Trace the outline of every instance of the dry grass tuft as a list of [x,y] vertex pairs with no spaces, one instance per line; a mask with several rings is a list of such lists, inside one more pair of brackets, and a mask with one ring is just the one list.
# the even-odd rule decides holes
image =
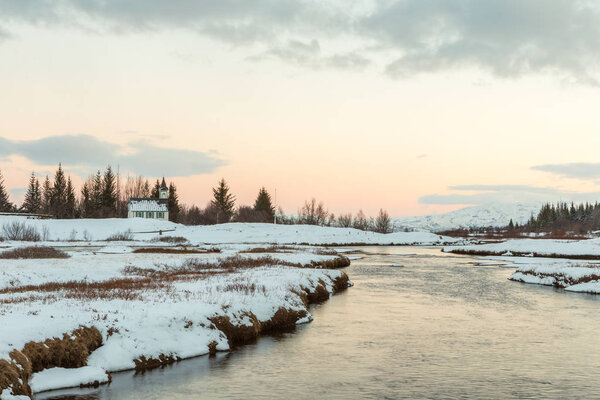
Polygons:
[[58,338],[52,338],[42,342],[28,342],[23,348],[22,353],[30,360],[33,373],[38,372],[44,369],[56,367],[69,368],[79,368],[87,365],[87,359],[90,353],[102,345],[102,336],[96,327],[81,327],[68,334],[64,334],[62,339]]
[[228,340],[230,347],[233,348],[237,346],[255,342],[261,331],[261,324],[253,313],[245,313],[244,316],[247,316],[251,320],[251,325],[234,325],[228,316],[216,316],[209,319],[217,329],[224,333]]
[[47,368],[59,367],[66,368],[77,368],[87,365],[87,359],[90,353],[102,345],[102,336],[96,327],[81,327],[69,333],[65,333],[62,339],[56,338],[48,339],[43,342],[28,342],[21,351],[13,350],[10,354],[10,361],[0,359],[0,394],[4,389],[11,388],[14,395],[33,396],[28,381],[32,374]]
[[126,230],[128,231],[114,233],[106,238],[105,241],[132,241],[133,239],[133,234],[131,230]]
[[149,370],[168,365],[181,360],[182,358],[171,355],[160,354],[158,358],[152,358],[154,357],[147,358],[144,356],[134,360],[135,366],[135,370],[139,372]]
[[239,253],[291,253],[298,250],[298,248],[290,246],[277,245],[273,245],[268,247],[258,247],[245,250]]
[[6,251],[0,253],[0,259],[52,259],[67,258],[71,257],[65,252],[52,247],[44,246],[29,246],[14,249]]
[[151,240],[154,242],[159,242],[176,244],[180,244],[190,242],[185,237],[179,236],[158,236]]
[[17,350],[13,350],[10,354],[10,361],[4,360],[0,360],[0,393],[10,388],[13,394],[16,395],[31,396],[32,394],[31,389],[28,384],[28,381],[32,373],[32,365],[24,354]]
[[307,312],[304,310],[292,310],[284,308],[280,308],[273,316],[271,319],[262,323],[261,330],[262,333],[267,333],[284,332],[288,331],[293,330],[296,326],[297,321],[307,316]]

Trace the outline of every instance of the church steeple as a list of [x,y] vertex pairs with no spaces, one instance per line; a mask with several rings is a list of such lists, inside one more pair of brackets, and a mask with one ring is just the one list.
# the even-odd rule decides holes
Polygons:
[[164,177],[163,177],[161,185],[159,189],[159,198],[162,199],[167,199],[168,197],[168,188],[165,181]]

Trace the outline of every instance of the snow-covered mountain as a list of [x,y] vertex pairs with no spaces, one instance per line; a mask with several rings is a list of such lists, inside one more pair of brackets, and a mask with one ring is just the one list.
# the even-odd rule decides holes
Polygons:
[[486,205],[472,206],[446,213],[422,216],[404,217],[393,218],[396,230],[413,230],[440,231],[458,228],[500,226],[506,226],[512,218],[515,223],[523,224],[530,218],[532,213],[537,215],[542,203],[491,203]]

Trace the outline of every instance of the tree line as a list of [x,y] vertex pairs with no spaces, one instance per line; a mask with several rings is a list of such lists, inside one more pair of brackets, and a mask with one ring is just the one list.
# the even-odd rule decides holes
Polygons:
[[[99,170],[85,181],[77,194],[70,178],[59,164],[52,180],[47,175],[42,183],[32,172],[22,206],[18,207],[10,202],[0,170],[0,212],[21,212],[52,215],[58,218],[127,218],[127,204],[130,198],[158,198],[160,186],[158,179],[154,184],[141,176],[127,177],[121,184],[121,177],[115,174],[111,166],[107,166],[103,173]],[[277,216],[277,222],[283,224],[301,224],[343,227],[350,227],[362,230],[388,233],[393,230],[393,224],[387,212],[381,208],[377,217],[367,217],[361,209],[355,216],[349,213],[336,216],[328,211],[322,202],[312,199],[305,202],[296,215],[285,215],[282,209],[276,210],[272,197],[264,187],[260,188],[252,205],[236,205],[236,199],[224,178],[212,190],[212,198],[205,207],[194,205],[188,206],[179,203],[177,188],[173,182],[169,183],[168,207],[170,220],[188,225],[207,225],[231,222],[252,222],[273,223]]]
[[600,203],[583,203],[579,204],[562,202],[555,203],[547,203],[543,205],[537,215],[532,215],[528,222],[522,225],[516,224],[511,220],[506,228],[508,232],[571,232],[581,234],[593,231],[600,230]]
[[[61,219],[84,218],[122,218],[127,217],[127,204],[130,197],[158,197],[160,185],[158,179],[152,186],[148,180],[141,177],[127,177],[123,184],[121,178],[115,174],[111,166],[107,166],[104,172],[98,171],[84,182],[78,194],[69,175],[66,175],[60,163],[52,179],[48,176],[41,182],[34,172],[30,176],[23,203],[19,206],[12,203],[9,199],[2,175],[0,170],[0,212],[20,212],[38,214],[47,214]],[[169,208],[175,221],[180,208],[176,186],[171,182],[169,186]]]

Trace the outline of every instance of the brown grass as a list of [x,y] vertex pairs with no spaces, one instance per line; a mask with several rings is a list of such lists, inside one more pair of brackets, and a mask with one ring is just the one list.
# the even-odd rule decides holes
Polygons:
[[65,252],[52,247],[44,246],[29,246],[27,247],[21,247],[6,251],[0,253],[0,259],[54,259],[67,258],[71,257]]
[[146,253],[151,254],[155,253],[160,254],[199,254],[216,253],[220,253],[220,249],[213,248],[209,249],[199,249],[177,248],[154,248],[143,248],[135,249],[132,253],[142,253],[142,254]]
[[10,354],[10,360],[0,360],[0,392],[10,387],[13,394],[18,395],[33,396],[28,381],[32,373],[38,372],[44,369],[56,367],[69,368],[78,368],[87,365],[87,359],[90,353],[102,345],[102,336],[96,327],[81,327],[71,332],[64,334],[62,338],[54,338],[48,339],[43,342],[28,342],[21,351],[13,350]]
[[62,338],[56,338],[48,339],[43,342],[28,342],[24,347],[22,352],[31,362],[33,373],[38,372],[44,369],[56,367],[69,368],[79,368],[87,365],[87,358],[91,352],[101,346],[102,342],[102,336],[96,327],[81,327],[68,334],[65,333]]
[[[528,256],[532,257],[553,258],[564,258],[582,260],[600,260],[600,255],[575,255],[555,254],[557,253],[550,254],[546,254],[534,252],[529,252],[509,251],[514,256]],[[451,249],[449,253],[465,255],[476,256],[500,256],[507,252],[505,251],[474,250],[472,249]]]
[[151,240],[157,242],[169,243],[176,244],[187,243],[188,241],[189,240],[184,237],[180,236],[159,236]]
[[289,246],[275,245],[271,245],[273,246],[265,247],[258,247],[245,250],[240,252],[241,253],[293,253],[293,252],[298,250],[298,248]]
[[[560,288],[566,288],[566,287],[588,282],[600,280],[600,275],[594,274],[587,275],[580,277],[582,278],[575,279],[562,273],[538,273],[534,271],[528,270],[522,271],[518,270],[516,271],[520,273],[526,275],[530,275],[542,278],[550,277],[554,279],[553,286]],[[579,265],[580,268],[584,266]]]
[[154,357],[147,358],[144,356],[134,360],[135,370],[139,372],[153,369],[167,365],[182,360],[182,358],[171,355],[160,354],[158,358],[152,358]]
[[[165,290],[172,286],[173,282],[206,279],[212,276],[236,272],[237,270],[278,265],[300,268],[305,268],[300,264],[277,260],[269,256],[254,258],[246,258],[235,255],[215,262],[208,262],[197,259],[186,260],[180,267],[160,266],[146,269],[130,266],[124,268],[124,272],[127,276],[96,282],[82,281],[48,282],[42,284],[0,288],[0,294],[17,294],[31,292],[43,293],[44,295],[34,294],[17,298],[5,299],[0,300],[0,304],[7,304],[38,300],[51,301],[57,301],[56,292],[63,298],[95,300],[99,299],[110,300],[114,299],[133,300],[140,299],[145,291],[152,290]],[[265,291],[264,286],[239,282],[222,287],[227,291],[237,291],[249,294]],[[335,259],[313,263],[308,267],[338,268],[349,265],[350,261],[345,257],[339,257]],[[324,297],[322,290],[319,298]]]
[[30,362],[24,354],[17,350],[13,350],[10,354],[10,361],[6,360],[0,360],[0,393],[5,389],[11,388],[14,395],[19,395],[32,396],[31,389],[28,384],[28,381],[32,373],[32,367]]
[[227,316],[216,316],[209,319],[217,329],[224,333],[228,340],[230,347],[233,348],[237,346],[255,342],[259,335],[261,330],[261,324],[253,313],[245,313],[244,316],[247,316],[250,320],[252,325],[234,325]]

